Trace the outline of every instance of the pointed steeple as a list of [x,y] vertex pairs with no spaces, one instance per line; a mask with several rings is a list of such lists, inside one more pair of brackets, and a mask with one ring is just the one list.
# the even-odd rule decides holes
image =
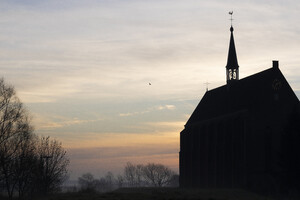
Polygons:
[[227,63],[226,68],[229,69],[237,69],[239,68],[237,58],[235,46],[234,40],[233,31],[234,30],[232,26],[231,26],[230,30],[231,32],[229,48],[228,55]]
[[227,83],[231,82],[229,81],[239,80],[239,69],[236,52],[234,40],[233,33],[234,30],[232,26],[231,25],[230,31],[231,33],[229,47],[227,63],[226,68]]

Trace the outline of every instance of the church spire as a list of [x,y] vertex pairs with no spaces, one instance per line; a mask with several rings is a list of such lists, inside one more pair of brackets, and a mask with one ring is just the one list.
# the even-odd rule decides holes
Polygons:
[[[231,82],[232,81],[239,80],[239,69],[236,52],[234,40],[233,33],[234,30],[231,24],[230,31],[231,33],[229,47],[227,63],[226,67],[226,71],[227,83]],[[231,21],[233,20],[232,17],[233,12],[229,12],[229,13],[231,16]]]

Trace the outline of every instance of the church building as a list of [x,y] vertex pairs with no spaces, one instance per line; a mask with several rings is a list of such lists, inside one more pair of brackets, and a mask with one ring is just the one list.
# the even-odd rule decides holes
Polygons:
[[234,29],[231,25],[230,32],[230,39],[228,56],[226,68],[226,75],[227,83],[220,87],[207,91],[185,125],[180,134],[180,156],[179,160],[180,176],[180,187],[210,188],[241,188],[259,191],[271,191],[295,185],[294,177],[300,177],[300,159],[299,136],[300,132],[299,125],[299,100],[280,70],[278,61],[273,61],[273,67],[239,80],[239,68],[233,34]]

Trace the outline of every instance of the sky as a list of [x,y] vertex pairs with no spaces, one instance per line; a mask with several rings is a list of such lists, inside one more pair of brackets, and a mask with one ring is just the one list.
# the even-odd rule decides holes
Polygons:
[[279,60],[279,67],[298,97],[300,96],[300,0],[254,0],[250,1],[216,0],[205,1],[199,0],[56,0],[0,0],[0,75],[10,84],[14,85],[18,95],[30,113],[36,134],[47,136],[61,141],[70,159],[70,178],[74,179],[86,172],[91,172],[97,178],[110,171],[116,175],[121,173],[127,162],[138,164],[161,163],[178,172],[179,164],[179,133],[206,91],[225,84],[225,68],[229,46],[230,28],[229,11],[233,11],[233,22],[235,42],[240,70],[240,79],[272,67],[272,60]]

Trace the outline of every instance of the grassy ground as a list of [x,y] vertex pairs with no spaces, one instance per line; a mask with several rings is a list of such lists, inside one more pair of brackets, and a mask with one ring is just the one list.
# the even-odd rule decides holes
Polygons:
[[244,190],[224,189],[201,189],[197,190],[193,189],[163,188],[123,188],[112,192],[102,194],[92,193],[66,193],[44,198],[42,200],[103,200],[138,200],[194,200],[254,200],[272,200],[272,199],[249,192]]

